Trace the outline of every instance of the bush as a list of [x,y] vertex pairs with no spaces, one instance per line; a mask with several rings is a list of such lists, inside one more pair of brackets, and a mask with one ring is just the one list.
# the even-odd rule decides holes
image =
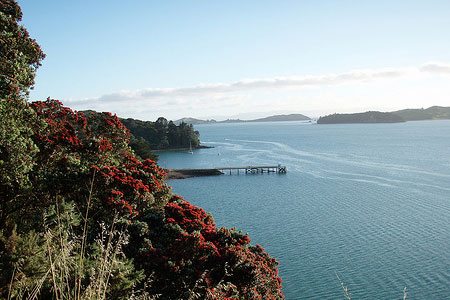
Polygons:
[[[138,240],[133,240],[132,245],[141,244],[137,260],[139,268],[143,269],[147,276],[154,278],[153,284],[149,288],[153,293],[164,295],[165,299],[188,299],[194,295],[199,298],[224,299],[284,299],[281,289],[281,279],[278,275],[277,262],[267,254],[261,246],[251,246],[249,237],[234,229],[216,228],[213,219],[202,209],[192,205],[181,197],[173,195],[164,208],[164,216],[152,214],[147,215],[144,219],[148,226],[148,232]],[[147,241],[147,245],[141,241]]]

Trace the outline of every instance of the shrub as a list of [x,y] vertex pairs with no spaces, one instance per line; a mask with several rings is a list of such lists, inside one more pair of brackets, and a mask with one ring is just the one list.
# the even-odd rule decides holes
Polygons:
[[[179,196],[172,196],[164,208],[165,216],[150,214],[144,218],[148,225],[148,231],[142,239],[131,242],[141,246],[137,260],[139,268],[143,268],[147,275],[153,278],[153,283],[149,288],[153,293],[165,295],[165,299],[187,299],[192,297],[218,299],[284,299],[281,289],[281,279],[278,275],[277,262],[267,254],[261,246],[251,246],[249,237],[234,229],[217,228],[211,216],[202,209],[192,205]],[[148,241],[147,245],[141,241]]]

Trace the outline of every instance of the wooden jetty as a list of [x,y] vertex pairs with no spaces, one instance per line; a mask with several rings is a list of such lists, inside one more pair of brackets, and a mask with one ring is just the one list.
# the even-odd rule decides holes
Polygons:
[[239,175],[241,171],[246,174],[249,173],[253,174],[260,173],[278,173],[282,174],[287,172],[287,166],[277,165],[275,166],[254,166],[232,167],[218,167],[214,168],[222,172],[229,171],[230,176],[232,173],[232,171],[236,171]]
[[253,174],[260,173],[277,173],[282,174],[287,172],[286,166],[278,165],[276,166],[255,166],[233,167],[222,167],[211,169],[166,169],[167,179],[181,179],[193,177],[223,175],[227,170],[231,176],[233,170],[240,174],[240,172]]

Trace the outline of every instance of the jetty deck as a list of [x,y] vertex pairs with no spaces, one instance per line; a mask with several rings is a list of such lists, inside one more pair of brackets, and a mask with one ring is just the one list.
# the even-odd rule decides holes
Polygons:
[[238,175],[241,172],[246,173],[244,174],[251,173],[253,174],[258,173],[284,173],[288,172],[286,166],[278,165],[274,165],[276,166],[251,166],[229,167],[218,167],[214,168],[222,172],[229,171],[230,175],[232,174],[232,171],[236,171]]

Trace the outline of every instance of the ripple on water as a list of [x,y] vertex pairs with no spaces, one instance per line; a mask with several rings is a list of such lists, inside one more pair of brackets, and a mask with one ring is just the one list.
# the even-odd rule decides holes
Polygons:
[[355,299],[403,299],[403,287],[407,287],[408,299],[450,299],[450,227],[450,203],[449,199],[450,159],[447,152],[450,147],[450,122],[422,123],[408,123],[400,125],[376,126],[324,126],[267,125],[262,129],[256,125],[198,126],[202,139],[211,141],[216,148],[196,151],[194,158],[175,153],[161,154],[161,159],[179,160],[183,167],[201,167],[223,165],[271,164],[280,162],[289,166],[287,175],[226,176],[170,181],[176,191],[192,202],[212,212],[218,225],[238,228],[249,233],[253,243],[259,243],[280,262],[280,270],[287,299],[346,299],[335,273],[336,271]]

